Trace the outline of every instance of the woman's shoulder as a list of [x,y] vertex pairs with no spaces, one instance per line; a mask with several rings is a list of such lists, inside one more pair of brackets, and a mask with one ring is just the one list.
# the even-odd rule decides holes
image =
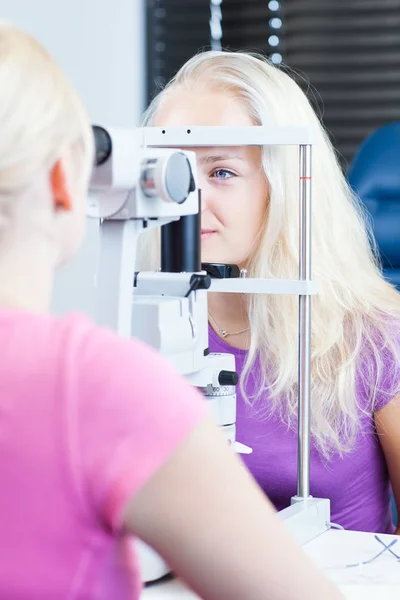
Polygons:
[[95,327],[93,322],[87,315],[74,313],[59,317],[48,313],[40,313],[14,308],[0,308],[0,331],[3,343],[8,350],[8,356],[12,357],[15,349],[19,349],[22,362],[24,354],[30,357],[31,364],[39,361],[43,362],[43,358],[52,359],[58,358],[60,353],[67,354],[69,349],[81,338],[88,334],[95,335]]
[[356,365],[356,374],[360,389],[364,398],[375,411],[379,410],[400,393],[400,318],[393,316],[385,316],[378,320],[366,321],[360,351],[359,359]]
[[73,312],[60,316],[49,314],[38,314],[28,311],[0,309],[0,331],[3,342],[8,348],[8,357],[19,356],[22,363],[29,362],[33,372],[59,375],[64,379],[69,376],[77,381],[110,381],[121,377],[121,373],[128,373],[138,386],[145,383],[146,378],[151,382],[157,374],[167,380],[180,378],[165,357],[143,342],[134,338],[123,338],[110,328],[98,326],[90,316],[83,313]]
[[[137,384],[146,382],[151,387],[154,383],[154,378],[161,377],[165,379],[183,379],[172,367],[167,359],[154,349],[137,338],[120,336],[111,328],[97,325],[89,316],[77,313],[71,313],[55,321],[54,325],[60,342],[60,348],[64,356],[68,359],[68,354],[75,357],[83,367],[94,368],[98,378],[107,377],[117,378],[122,373],[128,373],[130,378],[135,380]],[[74,359],[75,367],[78,363]]]

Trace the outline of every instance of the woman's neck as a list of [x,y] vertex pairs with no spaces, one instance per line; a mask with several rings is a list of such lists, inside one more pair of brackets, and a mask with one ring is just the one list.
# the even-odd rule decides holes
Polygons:
[[208,299],[209,321],[214,330],[227,344],[240,349],[248,349],[250,342],[250,335],[248,313],[245,299],[243,295],[231,293],[208,293]]
[[25,237],[25,239],[15,239],[8,243],[4,240],[0,245],[0,308],[12,308],[41,313],[49,312],[51,302],[54,274],[53,270],[54,260],[51,254],[51,249],[47,242],[34,241]]

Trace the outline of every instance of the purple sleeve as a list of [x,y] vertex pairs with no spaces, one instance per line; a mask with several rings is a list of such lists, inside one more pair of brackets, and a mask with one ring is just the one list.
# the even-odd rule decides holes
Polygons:
[[[362,359],[358,375],[365,400],[364,406],[371,406],[368,398],[373,398],[373,412],[378,411],[385,407],[394,397],[400,394],[400,325],[395,321],[388,330],[389,334],[388,339],[383,340],[382,334],[374,334],[368,337],[363,349]],[[372,339],[376,348],[374,350],[370,341]]]

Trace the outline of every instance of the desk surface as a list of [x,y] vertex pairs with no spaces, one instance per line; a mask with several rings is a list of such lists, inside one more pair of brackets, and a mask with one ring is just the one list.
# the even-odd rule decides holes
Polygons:
[[[345,566],[369,560],[385,548],[375,539],[373,534],[357,532],[331,530],[304,546],[304,550],[310,557],[340,588],[348,600],[398,600],[400,596],[400,563],[394,556],[387,552],[368,565],[350,567]],[[199,600],[198,596],[186,589],[181,582],[175,580],[160,584],[156,584],[144,590],[140,600]],[[399,540],[392,549],[400,556],[400,537],[385,535],[379,535],[380,539],[387,544],[394,540]]]

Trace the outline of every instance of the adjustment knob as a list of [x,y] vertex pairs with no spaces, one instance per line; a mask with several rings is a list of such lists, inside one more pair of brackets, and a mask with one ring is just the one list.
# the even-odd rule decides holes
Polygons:
[[236,386],[239,380],[238,374],[234,371],[221,370],[219,374],[218,379],[219,384],[222,386]]

